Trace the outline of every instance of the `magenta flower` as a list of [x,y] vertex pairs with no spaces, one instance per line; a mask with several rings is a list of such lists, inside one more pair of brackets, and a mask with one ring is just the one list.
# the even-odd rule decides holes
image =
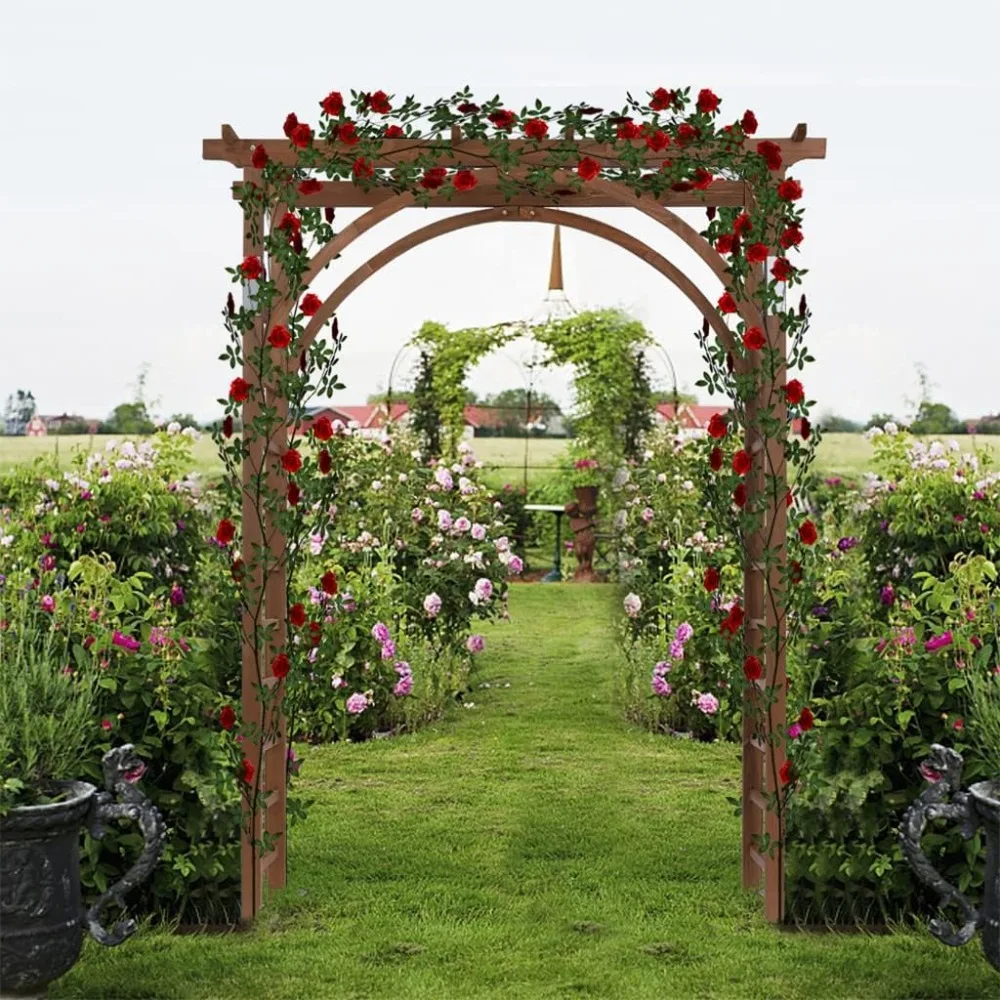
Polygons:
[[363,693],[355,693],[348,697],[345,707],[348,714],[357,715],[365,711],[369,705],[368,698]]
[[381,658],[384,660],[390,660],[394,658],[396,654],[396,645],[392,639],[388,639],[382,644],[381,653]]
[[524,570],[523,562],[520,557],[513,555],[510,559],[507,565],[508,573],[511,575],[518,575]]
[[42,610],[50,614],[54,612],[55,608],[55,603],[54,598],[50,595],[46,595],[41,598],[40,603]]
[[481,653],[485,647],[485,641],[483,636],[478,634],[474,634],[469,636],[466,642],[467,651],[473,654]]
[[40,561],[41,569],[44,571],[50,571],[55,569],[56,563],[55,557],[50,554],[46,554]]
[[118,646],[128,652],[137,652],[140,648],[140,642],[126,635],[115,629],[112,641],[114,645]]
[[717,713],[719,706],[719,701],[714,695],[707,693],[699,696],[696,703],[697,707],[703,714],[710,715]]
[[690,623],[686,622],[682,622],[677,628],[675,634],[675,638],[678,642],[686,643],[694,636],[694,630]]
[[407,696],[412,692],[413,684],[413,679],[411,674],[404,674],[399,680],[393,688],[393,694],[397,697],[403,697]]
[[425,597],[423,604],[424,609],[427,615],[432,618],[436,617],[440,613],[442,606],[442,600],[437,593],[433,592]]
[[684,657],[684,643],[676,639],[670,642],[669,650],[669,654],[672,660],[682,660]]
[[951,631],[946,631],[940,635],[932,637],[925,642],[924,646],[926,651],[933,652],[951,645],[953,641],[953,637]]
[[383,644],[390,640],[390,632],[387,626],[381,622],[377,622],[372,628],[371,633],[372,637],[377,641]]
[[654,673],[651,682],[651,687],[654,694],[663,697],[668,697],[672,692],[672,687],[663,676]]
[[186,597],[184,590],[180,585],[175,583],[172,588],[169,597],[171,605],[175,607],[181,606],[185,603]]
[[880,600],[883,605],[888,606],[892,606],[895,601],[895,597],[894,590],[891,584],[887,584],[880,590]]
[[789,737],[794,740],[802,736],[803,730],[800,724],[796,722],[788,728],[787,732]]

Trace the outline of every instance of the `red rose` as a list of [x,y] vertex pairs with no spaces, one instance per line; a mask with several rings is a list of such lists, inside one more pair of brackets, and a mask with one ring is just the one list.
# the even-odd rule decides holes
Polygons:
[[223,419],[222,430],[223,434],[226,438],[230,438],[232,436],[234,428],[234,421],[232,415],[228,415]]
[[800,404],[804,399],[804,390],[801,382],[797,379],[792,379],[785,384],[784,391],[785,399],[788,404],[795,405]]
[[748,350],[759,350],[766,346],[766,339],[760,327],[752,326],[745,330],[742,337],[743,346]]
[[678,127],[677,134],[677,140],[680,145],[685,145],[699,137],[699,130],[694,126],[688,123],[683,123]]
[[666,148],[670,143],[669,136],[662,130],[658,129],[646,135],[645,141],[648,148],[654,152],[659,152]]
[[297,603],[288,608],[288,620],[293,626],[301,628],[306,623],[306,615],[304,607],[302,603]]
[[669,91],[665,88],[659,87],[652,93],[649,106],[652,110],[657,112],[666,110],[674,104],[675,96],[674,91]]
[[709,420],[708,428],[708,432],[711,437],[718,440],[724,438],[727,432],[727,420],[721,413],[714,413]]
[[500,109],[489,114],[488,118],[495,126],[498,130],[508,131],[512,128],[516,120],[516,115],[512,110]]
[[283,131],[286,136],[290,138],[292,133],[299,123],[295,113],[289,113],[287,116],[283,125]]
[[780,257],[775,260],[771,270],[773,277],[778,281],[787,281],[795,271],[794,267],[787,258]]
[[797,561],[793,561],[791,564],[791,572],[790,576],[792,584],[797,584],[801,582],[803,577],[801,563]]
[[745,659],[743,665],[743,673],[748,682],[753,682],[761,678],[763,672],[761,663],[758,657],[753,654],[749,654]]
[[720,103],[720,98],[707,88],[700,91],[697,98],[697,109],[700,113],[707,114],[712,114],[718,110]]
[[639,137],[641,133],[641,129],[635,122],[630,119],[623,119],[618,124],[616,133],[618,139],[625,140],[633,140]]
[[257,169],[263,169],[266,165],[268,161],[268,155],[262,143],[254,146],[251,157],[252,166]]
[[252,784],[255,772],[255,768],[251,762],[245,758],[243,758],[241,766],[241,771],[240,780],[244,783],[248,785]]
[[300,308],[304,315],[309,316],[313,316],[318,312],[322,305],[322,301],[319,297],[312,293],[307,293],[302,299],[300,303]]
[[802,710],[798,719],[798,724],[805,733],[814,727],[814,715],[808,707],[804,707]]
[[713,173],[699,166],[695,171],[691,182],[694,188],[700,190],[705,190],[710,186],[714,179]]
[[792,489],[787,489],[785,499],[786,508],[791,506],[794,503],[793,498]]
[[292,131],[289,137],[292,144],[298,148],[306,148],[311,144],[313,137],[313,132],[310,126],[304,123],[299,123]]
[[289,660],[286,654],[280,653],[274,657],[271,663],[271,672],[274,677],[281,679],[287,676],[290,666]]
[[739,236],[745,235],[752,227],[752,221],[748,213],[743,212],[734,220],[733,229],[734,233]]
[[766,244],[758,242],[750,244],[745,251],[746,258],[749,263],[760,263],[765,261],[769,255],[769,250]]
[[322,627],[319,622],[314,621],[309,623],[310,640],[313,647],[316,647],[320,645],[322,638]]
[[720,632],[724,633],[728,632],[731,636],[735,636],[739,631],[743,624],[745,616],[743,609],[739,604],[735,604],[730,610],[720,626]]
[[235,536],[235,525],[227,519],[222,519],[218,524],[215,537],[218,542],[223,545],[227,545],[231,543]]
[[800,425],[800,433],[803,440],[808,440],[811,434],[811,424],[808,418],[802,417]]
[[230,571],[233,580],[237,582],[241,582],[245,575],[245,565],[242,558],[238,558],[232,562]]
[[317,439],[324,442],[330,440],[333,435],[333,429],[332,424],[329,418],[325,416],[321,416],[312,422],[312,429],[313,433]]
[[779,241],[782,247],[787,250],[793,247],[800,245],[803,240],[803,235],[800,229],[797,225],[792,225],[785,229],[779,237]]
[[457,110],[462,114],[472,114],[478,112],[481,108],[477,105],[470,102],[464,102],[459,104]]
[[327,474],[331,471],[332,465],[332,460],[328,451],[324,449],[318,453],[318,464],[321,474]]
[[398,125],[393,124],[387,127],[384,134],[385,138],[400,138],[404,136],[404,130]]
[[369,103],[371,108],[375,113],[382,114],[388,114],[392,109],[388,96],[383,90],[378,90],[369,95]]
[[788,178],[779,183],[777,190],[778,195],[782,200],[791,201],[796,201],[802,197],[803,191],[801,184],[792,178]]
[[715,244],[715,249],[721,254],[728,254],[732,252],[735,238],[732,234],[724,234],[718,238]]
[[306,178],[298,186],[299,193],[306,196],[316,193],[322,190],[323,186],[321,182],[314,178]]
[[743,449],[739,449],[735,453],[732,460],[732,469],[737,475],[744,476],[751,470],[752,464],[752,459],[748,452]]
[[720,573],[718,569],[710,566],[706,568],[703,578],[703,587],[708,592],[712,592],[718,589],[720,582]]
[[790,784],[796,778],[794,766],[791,760],[787,760],[779,767],[779,773],[780,779],[783,785]]
[[730,314],[737,312],[737,305],[731,293],[725,292],[718,301],[718,309],[724,314]]
[[452,179],[452,183],[456,191],[462,192],[472,190],[477,184],[477,178],[472,170],[463,169],[456,172]]
[[354,122],[348,121],[341,124],[337,127],[335,138],[345,145],[351,146],[359,143],[359,138],[356,132],[356,126]]
[[286,230],[289,236],[299,233],[301,226],[301,221],[291,212],[286,211],[282,217],[276,228]]
[[577,168],[577,174],[585,181],[590,181],[596,178],[599,174],[601,170],[601,166],[597,161],[590,157],[585,157],[579,161]]
[[219,724],[224,730],[229,731],[233,728],[236,720],[236,716],[235,712],[231,706],[226,705],[221,710],[219,714]]
[[527,138],[533,140],[542,140],[548,133],[548,124],[541,119],[535,118],[525,120],[523,127],[524,133]]
[[256,280],[260,278],[263,273],[263,267],[259,258],[253,254],[245,258],[239,266],[239,270],[243,277],[249,280]]
[[724,455],[721,448],[717,447],[713,447],[710,454],[709,459],[710,468],[714,471],[719,471],[722,467]]
[[281,465],[284,470],[291,474],[297,473],[301,468],[302,464],[301,455],[295,448],[286,451],[281,457]]
[[818,540],[818,533],[815,524],[810,520],[805,520],[799,527],[798,531],[800,539],[804,545],[812,545]]
[[447,172],[445,167],[434,167],[426,169],[419,182],[422,187],[429,190],[434,190],[440,187],[445,181]]
[[371,162],[363,157],[358,157],[354,162],[352,166],[352,173],[355,178],[370,178],[374,176],[374,168]]
[[758,143],[757,147],[757,151],[765,160],[769,170],[776,171],[780,169],[783,162],[781,152],[781,147],[769,140],[765,140]]
[[680,181],[671,185],[671,190],[679,192],[685,192],[691,190],[693,186],[690,182],[684,181]]
[[301,498],[301,491],[299,486],[295,482],[290,482],[287,487],[286,492],[286,498],[288,503],[292,506],[296,506],[299,502]]
[[758,126],[758,122],[755,115],[751,110],[746,110],[741,120],[741,128],[745,135],[752,135],[756,133]]
[[747,489],[745,484],[741,482],[737,486],[733,492],[733,501],[738,507],[742,508],[745,506],[747,499]]
[[344,112],[344,99],[339,90],[332,90],[318,104],[331,118],[335,118]]
[[283,325],[277,324],[270,331],[268,337],[268,341],[271,346],[278,349],[283,349],[288,347],[291,342],[291,335],[287,328]]
[[238,377],[231,381],[229,389],[229,398],[236,402],[244,402],[249,398],[250,385],[245,379]]
[[338,581],[336,576],[332,571],[328,571],[323,576],[321,580],[321,587],[325,593],[332,596],[337,594],[338,590]]

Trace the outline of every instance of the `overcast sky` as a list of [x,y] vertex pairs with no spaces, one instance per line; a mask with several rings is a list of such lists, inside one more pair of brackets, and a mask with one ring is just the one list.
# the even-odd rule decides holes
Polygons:
[[[235,168],[201,159],[201,141],[227,122],[244,136],[278,135],[288,111],[315,122],[318,102],[329,90],[378,89],[431,101],[467,83],[484,99],[498,93],[514,108],[538,97],[554,105],[586,100],[609,109],[658,86],[712,87],[729,121],[753,108],[763,135],[788,136],[798,121],[829,140],[828,158],[794,168],[804,187],[806,289],[814,314],[811,342],[816,361],[804,378],[819,409],[862,418],[879,409],[905,415],[916,384],[914,364],[926,364],[938,396],[966,417],[1000,410],[995,263],[1000,225],[997,180],[998,6],[986,1],[924,2],[717,0],[713,4],[524,0],[487,4],[266,2],[24,0],[0,4],[0,118],[4,150],[0,160],[0,398],[17,387],[33,389],[41,410],[102,417],[130,394],[140,365],[150,364],[149,389],[164,416],[180,410],[211,419],[230,376],[217,357],[225,340],[219,313],[229,286],[223,268],[240,257],[240,213],[228,195]],[[394,355],[424,319],[474,326],[534,313],[546,290],[551,232],[546,226],[497,224],[465,230],[427,243],[385,268],[350,297],[339,314],[346,335],[341,403],[359,402],[385,384]],[[680,292],[628,252],[585,234],[565,232],[564,262],[567,293],[577,308],[623,305],[644,321],[672,358],[682,384],[693,385],[702,370],[693,334],[701,319]],[[649,241],[716,298],[704,265],[656,223],[624,209],[592,213]],[[439,215],[412,208],[359,240],[327,274],[328,287],[388,242]],[[472,387],[480,391],[521,383],[515,354],[475,373]],[[565,387],[551,379],[547,386],[565,400]]]

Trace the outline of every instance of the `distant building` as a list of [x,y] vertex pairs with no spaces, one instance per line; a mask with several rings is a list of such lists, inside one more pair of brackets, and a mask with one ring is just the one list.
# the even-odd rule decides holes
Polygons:
[[60,433],[66,425],[70,424],[79,425],[93,425],[96,421],[89,421],[85,418],[79,415],[72,415],[64,413],[60,415],[40,415],[39,419],[43,421],[48,433]]
[[[673,403],[661,403],[656,406],[654,418],[657,425],[661,426],[676,419],[680,426],[680,436],[684,438],[696,438],[706,436],[708,425],[713,415],[720,414],[727,417],[732,407],[720,405],[713,405],[680,403],[676,411]],[[792,421],[791,428],[793,433],[801,433],[802,423],[801,418],[796,418]]]

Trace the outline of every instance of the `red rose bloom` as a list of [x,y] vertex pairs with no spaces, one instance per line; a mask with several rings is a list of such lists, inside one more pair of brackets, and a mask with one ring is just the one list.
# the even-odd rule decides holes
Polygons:
[[283,125],[283,133],[290,138],[292,133],[299,123],[295,113],[289,113],[286,118]]
[[771,270],[773,277],[778,281],[787,281],[795,271],[794,267],[787,258],[780,257],[775,260]]
[[792,489],[787,489],[785,499],[786,508],[791,506],[793,503],[793,498]]
[[241,766],[241,771],[240,780],[244,783],[248,785],[252,784],[255,772],[255,768],[251,762],[245,758],[243,758]]
[[733,251],[735,237],[731,234],[724,234],[717,239],[715,245],[715,249],[721,254],[729,254]]
[[639,137],[641,133],[641,129],[635,122],[630,119],[623,119],[618,124],[616,133],[618,139],[625,140],[633,140]]
[[666,148],[670,143],[669,136],[662,130],[658,129],[646,135],[645,141],[647,146],[652,152],[659,152]]
[[331,571],[327,571],[321,579],[321,586],[323,591],[327,594],[332,596],[338,594],[338,581],[336,575]]
[[287,676],[290,666],[289,660],[286,654],[280,653],[274,657],[271,663],[271,672],[274,677],[281,679]]
[[797,561],[793,561],[791,564],[791,571],[790,576],[792,584],[799,584],[802,580],[803,576],[801,563]]
[[742,236],[749,232],[752,227],[752,221],[748,213],[743,212],[734,220],[733,229],[734,233],[738,236]]
[[344,102],[341,92],[332,91],[319,103],[326,114],[332,117],[340,116],[344,109]]
[[373,112],[380,114],[388,114],[392,109],[388,96],[383,90],[378,90],[369,95],[369,104]]
[[812,545],[818,540],[818,533],[815,524],[810,520],[805,520],[799,527],[798,531],[800,539],[804,545]]
[[313,433],[317,439],[324,442],[330,440],[333,435],[333,429],[332,424],[329,418],[325,416],[321,416],[312,422],[312,429]]
[[757,151],[765,160],[769,170],[776,171],[780,169],[783,162],[781,152],[781,147],[769,140],[765,140],[758,143],[757,147]]
[[725,292],[718,301],[718,309],[724,314],[731,314],[737,312],[737,305],[731,293]]
[[721,448],[717,447],[713,447],[710,454],[709,459],[710,468],[714,471],[719,471],[722,467],[724,455]]
[[322,638],[322,627],[319,622],[314,621],[309,623],[310,640],[313,647],[316,647],[320,645]]
[[748,452],[743,449],[739,449],[734,455],[732,461],[732,469],[737,475],[744,476],[751,470],[752,464],[752,459]]
[[752,326],[745,330],[742,337],[743,346],[748,350],[761,350],[766,344],[766,339],[760,327]]
[[735,636],[739,631],[743,624],[745,616],[743,609],[739,604],[735,604],[730,610],[720,626],[720,632],[725,633],[729,632],[730,636]]
[[296,506],[299,502],[301,498],[301,491],[299,486],[296,483],[292,482],[288,484],[286,491],[286,498],[289,505]]
[[281,465],[284,470],[291,474],[295,474],[301,469],[302,463],[301,454],[293,448],[286,451],[281,457]]
[[657,112],[666,110],[674,103],[675,95],[673,91],[669,91],[665,88],[659,87],[652,93],[649,106],[652,110]]
[[541,140],[549,133],[548,124],[541,119],[535,118],[525,120],[523,128],[526,138],[533,140]]
[[386,128],[384,134],[385,138],[400,138],[404,136],[404,129],[398,125],[393,124]]
[[590,157],[585,157],[579,161],[577,168],[577,174],[585,181],[590,181],[596,178],[599,174],[601,170],[601,166],[597,161]]
[[718,569],[710,566],[706,568],[703,578],[703,587],[708,592],[712,592],[718,589],[720,582],[720,573]]
[[291,212],[286,211],[282,217],[276,228],[286,230],[290,238],[300,232],[301,226],[301,220]]
[[222,519],[218,524],[215,536],[217,541],[223,545],[227,545],[231,543],[235,536],[235,526],[229,519]]
[[253,254],[245,258],[239,266],[239,270],[243,277],[249,280],[256,280],[260,278],[263,273],[263,267],[259,258]]
[[513,126],[516,120],[516,115],[512,110],[503,109],[492,112],[487,118],[491,121],[497,129],[504,131],[509,131]]
[[462,192],[471,190],[477,186],[477,178],[472,170],[463,169],[456,172],[452,179],[452,183],[456,191]]
[[800,433],[803,440],[808,440],[811,434],[811,424],[808,418],[802,417],[800,424]]
[[359,136],[357,135],[355,122],[347,121],[338,126],[336,130],[335,138],[345,145],[351,146],[359,143]]
[[685,145],[699,137],[699,130],[694,126],[688,123],[683,123],[678,127],[677,134],[677,140],[680,145]]
[[718,440],[724,438],[727,432],[727,420],[721,413],[714,413],[710,418],[707,430],[711,437]]
[[318,453],[318,463],[319,469],[322,474],[327,474],[331,471],[332,465],[332,460],[328,451],[324,449]]
[[352,173],[355,178],[370,178],[374,176],[374,168],[371,162],[363,157],[358,157],[354,162],[352,166]]
[[234,421],[232,415],[228,415],[223,419],[222,430],[224,437],[229,438],[232,436],[234,429]]
[[696,169],[691,182],[694,188],[700,190],[705,190],[710,186],[714,179],[713,174],[704,168],[700,167]]
[[814,715],[808,707],[804,707],[802,710],[798,719],[798,724],[805,733],[814,727]]
[[752,135],[756,133],[758,126],[758,122],[755,115],[751,110],[746,110],[741,120],[741,128],[745,135]]
[[459,104],[457,110],[462,114],[470,114],[478,112],[481,108],[477,105],[470,102],[464,102]]
[[239,582],[243,580],[245,573],[245,565],[242,558],[238,558],[232,562],[231,569],[230,568],[231,575],[234,581]]
[[299,123],[292,131],[289,137],[292,144],[298,148],[306,148],[311,144],[313,137],[313,132],[310,126],[304,123]]
[[787,250],[793,247],[800,245],[803,240],[803,235],[800,229],[796,224],[785,229],[780,235],[779,240],[782,247]]
[[219,724],[224,730],[229,731],[233,728],[236,720],[235,712],[231,706],[227,705],[221,709],[219,716]]
[[322,190],[323,185],[320,181],[314,178],[306,178],[298,186],[298,192],[304,196],[312,195]]
[[306,615],[304,607],[302,603],[296,603],[289,608],[288,613],[288,620],[294,626],[300,628],[306,623]]
[[720,98],[707,88],[700,91],[697,98],[697,109],[700,113],[707,114],[712,114],[718,110],[720,103]]
[[283,325],[277,324],[270,331],[268,337],[268,342],[273,348],[282,349],[287,348],[291,342],[291,335],[287,328]]
[[268,155],[263,144],[259,144],[254,146],[251,157],[252,166],[256,169],[263,169],[266,165],[268,161]]
[[760,263],[765,261],[769,255],[769,250],[766,244],[758,242],[750,244],[745,251],[746,258],[749,263]]
[[777,190],[778,195],[782,200],[791,201],[796,201],[802,197],[803,191],[801,184],[796,179],[788,178],[779,183]]
[[750,654],[744,659],[743,670],[744,675],[749,682],[757,681],[763,674],[761,662],[756,655]]
[[307,293],[302,299],[300,303],[300,308],[304,315],[309,316],[313,316],[318,312],[322,305],[322,301],[319,297],[312,293]]
[[733,501],[738,507],[742,508],[745,506],[747,499],[747,489],[745,484],[741,482],[737,486],[733,492]]
[[795,774],[793,762],[790,760],[786,760],[779,769],[779,773],[780,779],[783,785],[789,784],[795,780]]
[[250,385],[244,378],[238,377],[231,381],[229,389],[229,398],[236,402],[245,402],[249,396]]
[[445,181],[447,172],[445,167],[434,167],[426,169],[419,182],[422,187],[428,190],[434,190],[442,186]]
[[797,379],[792,379],[785,384],[784,391],[786,402],[791,405],[797,405],[804,401],[804,390],[801,382]]

